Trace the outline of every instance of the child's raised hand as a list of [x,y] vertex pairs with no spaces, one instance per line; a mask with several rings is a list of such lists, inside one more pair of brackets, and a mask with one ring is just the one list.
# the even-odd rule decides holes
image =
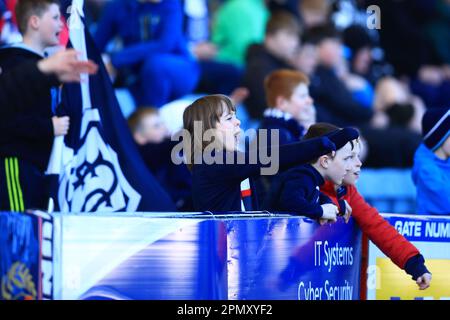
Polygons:
[[430,285],[431,279],[432,277],[430,273],[424,273],[423,275],[417,278],[416,282],[419,287],[420,290],[424,290],[428,288]]
[[40,71],[46,74],[52,73],[55,74],[59,81],[64,82],[80,82],[80,73],[94,74],[97,72],[98,66],[94,62],[89,60],[85,61],[78,60],[79,53],[73,49],[66,49],[58,52],[47,58],[40,60],[37,65]]
[[70,118],[68,116],[60,117],[55,116],[51,118],[53,119],[52,120],[54,131],[54,136],[62,136],[67,134],[69,129],[70,122]]

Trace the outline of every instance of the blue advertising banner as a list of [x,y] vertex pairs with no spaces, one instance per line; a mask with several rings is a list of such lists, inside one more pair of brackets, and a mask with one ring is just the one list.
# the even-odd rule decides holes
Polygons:
[[13,212],[0,212],[0,277],[1,283],[0,300],[22,300],[53,299],[53,225],[51,216],[44,214],[19,213]]
[[420,217],[414,216],[414,219],[411,219],[411,216],[403,216],[393,215],[384,217],[401,234],[409,240],[409,241],[434,242],[450,241],[450,219],[440,219],[436,217],[431,218],[431,217],[421,219]]
[[209,213],[121,213],[75,214],[55,213],[51,215],[37,212],[33,215],[5,213],[0,214],[1,237],[0,242],[1,253],[2,299],[148,299],[225,300],[274,299],[303,300],[340,300],[359,299],[361,251],[359,230],[353,222],[346,224],[340,219],[336,224],[321,226],[315,221],[302,217],[255,213],[216,215]]
[[62,215],[55,219],[60,220],[61,236],[61,278],[60,299],[249,299],[289,299],[293,300],[338,299],[359,299],[360,253],[360,233],[353,223],[346,224],[340,221],[333,225],[320,226],[312,220],[301,217],[281,217],[267,214],[251,217],[247,214],[215,216],[200,214],[156,218],[153,214],[128,216],[80,216]]
[[173,213],[163,214],[154,213],[148,214],[120,214],[109,215],[102,213],[98,215],[55,215],[59,231],[60,239],[61,264],[57,265],[59,282],[57,299],[227,299],[226,248],[226,230],[223,222],[218,220],[197,218],[176,218]]
[[253,299],[322,300],[348,300],[359,299],[360,270],[361,260],[361,234],[352,219],[348,225],[340,219],[336,224],[320,226],[315,221],[302,217],[295,217],[283,218],[272,217],[263,219],[236,219],[227,221],[228,237],[228,299]]

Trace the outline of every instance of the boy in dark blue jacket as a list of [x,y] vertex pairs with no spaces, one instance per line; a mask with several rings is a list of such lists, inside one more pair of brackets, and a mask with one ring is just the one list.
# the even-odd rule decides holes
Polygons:
[[[278,143],[280,145],[297,142],[301,140],[306,131],[316,120],[316,111],[308,89],[309,81],[308,77],[304,74],[298,71],[287,69],[277,69],[269,74],[264,81],[265,94],[268,108],[264,111],[264,115],[259,128],[267,130],[267,146],[277,142],[270,139],[272,131],[277,131],[279,136]],[[258,191],[258,199],[263,202],[270,188],[271,182],[275,176],[264,176],[255,181]],[[255,137],[254,143],[263,137]]]
[[301,141],[300,140],[311,125],[315,123],[316,110],[313,104],[313,100],[309,94],[309,80],[306,75],[298,71],[286,69],[279,69],[270,73],[265,79],[264,84],[266,99],[268,107],[264,112],[264,116],[260,125],[260,129],[266,129],[269,131],[275,129],[279,130],[279,145]]
[[[352,163],[352,140],[358,139],[359,135],[355,129],[349,128],[345,128],[334,131],[326,136],[336,145],[337,152],[321,156],[309,164],[300,165],[290,169],[275,178],[270,191],[264,204],[262,209],[273,211],[287,211],[317,219],[322,223],[328,221],[336,222],[337,213],[348,214],[347,209],[350,210],[344,203],[340,203],[340,210],[332,203],[331,199],[326,196],[319,191],[319,187],[324,184],[325,180],[330,180],[337,184],[341,184],[344,177],[351,167]],[[318,123],[310,127],[304,139],[308,141],[308,133],[319,129],[322,124]]]

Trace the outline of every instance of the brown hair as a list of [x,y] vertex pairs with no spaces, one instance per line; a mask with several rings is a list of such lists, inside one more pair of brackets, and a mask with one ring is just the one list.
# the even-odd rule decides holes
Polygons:
[[276,106],[276,101],[277,97],[281,96],[287,99],[290,99],[296,87],[300,84],[310,85],[309,79],[304,73],[297,71],[286,69],[280,69],[274,71],[267,76],[264,80],[264,84],[266,97],[266,101],[269,107],[272,108]]
[[265,35],[272,35],[282,30],[300,35],[301,30],[300,25],[296,18],[288,12],[280,10],[282,11],[276,11],[270,18],[266,25],[265,31]]
[[[183,126],[190,134],[190,141],[183,141],[184,145],[184,151],[188,161],[187,165],[189,169],[192,169],[194,161],[194,156],[202,153],[207,144],[202,138],[205,131],[210,129],[214,129],[219,121],[225,109],[230,112],[235,112],[236,109],[231,100],[225,95],[218,94],[216,95],[211,95],[205,96],[196,100],[186,108],[183,114]],[[201,132],[194,131],[196,121],[201,123]],[[197,146],[201,146],[201,150],[196,150]]]
[[[333,132],[342,129],[332,124],[323,122],[319,122],[310,126],[306,133],[303,137],[303,140],[305,140],[324,136]],[[352,151],[354,147],[355,146],[353,141],[349,141],[351,146]],[[359,138],[357,138],[356,141],[359,142]]]
[[59,6],[59,0],[18,0],[18,1],[15,7],[15,13],[19,31],[22,35],[26,34],[28,22],[31,16],[34,15],[41,17],[45,12],[51,4],[55,4]]
[[310,126],[306,133],[303,137],[304,140],[320,137],[321,137],[332,132],[340,129],[340,128],[332,124],[323,122],[319,122]]
[[128,118],[127,122],[130,129],[132,133],[134,133],[140,129],[142,118],[143,120],[146,116],[155,115],[159,115],[159,110],[153,107],[140,107],[132,113]]

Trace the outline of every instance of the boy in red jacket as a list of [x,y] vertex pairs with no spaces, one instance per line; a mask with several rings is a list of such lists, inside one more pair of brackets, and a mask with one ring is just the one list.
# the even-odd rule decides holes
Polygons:
[[[356,181],[358,180],[362,164],[359,158],[361,144],[356,139],[355,147],[352,151],[353,164],[351,169],[345,176],[342,185],[337,185],[327,180],[320,190],[332,199],[336,205],[343,200],[350,206],[352,215],[364,234],[388,257],[400,268],[406,271],[415,280],[420,290],[424,290],[430,286],[431,279],[431,275],[425,265],[424,259],[416,247],[401,235],[380,215],[376,208],[370,206],[358,192],[355,186]],[[322,136],[339,128],[329,124],[320,124],[321,128],[315,128],[317,136]],[[347,222],[349,217],[346,217]]]

